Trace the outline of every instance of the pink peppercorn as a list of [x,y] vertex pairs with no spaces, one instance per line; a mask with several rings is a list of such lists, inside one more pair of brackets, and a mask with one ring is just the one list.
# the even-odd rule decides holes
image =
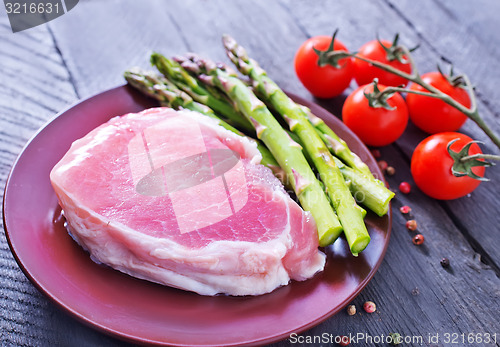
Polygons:
[[384,171],[387,169],[388,165],[388,163],[384,160],[380,160],[379,162],[378,160],[378,165],[381,170]]
[[372,313],[376,311],[376,304],[371,301],[366,301],[363,306],[364,310],[368,313]]
[[339,346],[348,346],[350,343],[350,338],[347,336],[339,336],[340,340],[338,343]]
[[411,191],[411,187],[409,183],[407,182],[401,182],[399,186],[399,190],[403,193],[405,194],[409,194]]
[[377,159],[381,157],[381,154],[380,150],[376,149],[372,149],[371,152],[375,159],[376,157]]
[[411,212],[412,209],[409,206],[405,205],[406,206],[402,206],[400,209],[400,212],[403,214],[407,214]]
[[417,221],[412,219],[413,220],[408,220],[406,223],[406,228],[411,231],[415,231],[417,228]]
[[413,237],[412,242],[416,245],[422,245],[424,242],[424,236],[422,234],[418,234]]

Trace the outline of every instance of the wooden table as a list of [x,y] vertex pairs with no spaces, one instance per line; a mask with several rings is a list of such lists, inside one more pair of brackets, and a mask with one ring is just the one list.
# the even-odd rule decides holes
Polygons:
[[[390,39],[399,31],[403,43],[411,47],[421,44],[414,56],[421,72],[435,70],[436,63],[452,62],[459,71],[468,74],[475,85],[481,114],[496,132],[500,134],[500,37],[497,26],[500,3],[489,0],[434,1],[388,0],[362,1],[306,1],[290,0],[268,1],[177,0],[119,1],[82,1],[71,12],[47,24],[15,34],[11,32],[4,10],[0,10],[0,183],[3,187],[13,161],[34,132],[58,112],[79,100],[124,83],[121,72],[133,65],[148,67],[148,56],[153,49],[169,55],[193,51],[220,61],[226,59],[219,40],[222,33],[229,33],[239,40],[284,89],[316,102],[339,116],[345,95],[331,100],[315,100],[301,85],[294,73],[293,60],[296,49],[308,37],[321,34],[330,35],[336,27],[340,29],[338,37],[353,51],[377,35]],[[409,195],[399,194],[393,205],[394,216],[392,236],[386,256],[378,272],[362,293],[353,302],[358,308],[358,314],[349,317],[344,310],[301,336],[367,334],[375,337],[398,331],[403,336],[424,336],[423,345],[500,345],[500,251],[500,167],[488,169],[487,175],[491,182],[484,183],[468,197],[448,202],[436,201],[424,195],[415,186]],[[20,270],[11,254],[5,238],[1,238],[0,259],[0,345],[122,346],[127,344],[88,328],[58,309],[36,290]],[[394,144],[381,149],[383,159],[396,168],[396,174],[387,180],[395,189],[402,180],[412,182],[409,167],[412,150],[426,135],[410,124],[404,136]],[[411,243],[412,234],[405,227],[405,217],[398,212],[401,205],[410,205],[426,240],[424,245],[417,247]],[[475,124],[469,120],[461,130],[477,140],[484,141],[483,150],[490,153],[499,152]],[[467,343],[468,333],[496,334],[497,343]],[[365,314],[361,308],[366,299],[374,301],[378,308],[376,314]],[[446,343],[444,334],[458,334],[458,344]],[[451,266],[447,271],[440,264],[441,257],[450,258]],[[428,334],[441,336],[438,343],[428,343]],[[285,346],[295,341],[285,340],[275,346]],[[360,341],[357,345],[373,345]],[[464,333],[465,343],[460,342]]]

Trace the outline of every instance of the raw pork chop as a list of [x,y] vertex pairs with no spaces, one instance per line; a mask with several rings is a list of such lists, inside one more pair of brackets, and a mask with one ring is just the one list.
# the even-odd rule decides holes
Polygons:
[[136,277],[206,295],[222,293],[233,295],[257,295],[269,292],[293,279],[305,280],[324,268],[325,256],[318,249],[318,241],[314,220],[289,197],[269,169],[259,164],[261,157],[254,143],[224,129],[207,117],[190,111],[176,111],[166,108],[156,108],[137,113],[114,118],[73,143],[70,149],[51,172],[50,179],[64,211],[72,237],[89,252],[93,260]]

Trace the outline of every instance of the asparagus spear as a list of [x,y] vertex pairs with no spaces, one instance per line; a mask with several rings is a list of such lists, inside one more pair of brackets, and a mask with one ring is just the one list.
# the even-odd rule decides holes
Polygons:
[[355,153],[351,152],[346,143],[334,133],[332,129],[326,125],[322,119],[310,113],[310,119],[313,125],[315,125],[318,134],[323,140],[333,154],[344,160],[343,162],[334,157],[335,161],[343,174],[345,180],[351,181],[350,189],[356,200],[380,216],[384,215],[388,212],[390,200],[396,195],[388,189],[382,181],[374,177],[368,167]]
[[[146,71],[139,68],[132,68],[124,72],[124,77],[131,85],[145,94],[154,98],[159,101],[161,105],[171,107],[175,109],[183,108],[199,112],[208,116],[218,119],[210,108],[203,104],[196,102],[186,93],[178,89],[172,82],[165,78],[150,71]],[[238,132],[239,131],[228,124],[224,122],[223,126],[234,132]]]
[[339,168],[344,178],[349,184],[351,192],[357,201],[380,216],[387,214],[389,208],[389,204],[395,193],[386,188],[383,184],[379,184],[380,181],[371,179],[362,173],[356,170],[351,168],[335,157],[333,157],[336,164]]
[[228,56],[243,74],[247,75],[252,79],[254,88],[269,102],[288,123],[291,131],[297,134],[318,171],[341,223],[352,253],[356,255],[366,248],[370,240],[363,218],[362,210],[357,205],[339,169],[336,165],[330,152],[323,141],[318,135],[315,128],[310,122],[302,106],[297,104],[290,99],[254,60],[249,58],[245,49],[236,42],[231,36],[223,35],[223,42]]
[[[367,211],[358,204],[362,204],[380,216],[387,214],[389,208],[389,204],[395,193],[385,187],[384,183],[376,179],[373,179],[362,173],[349,167],[336,157],[332,156],[336,165],[340,170],[346,183],[350,190],[354,198],[358,203],[357,207],[361,210],[363,218],[367,215]],[[311,167],[315,165],[306,151],[304,154]],[[293,133],[289,133],[293,140],[301,144],[301,142],[297,135]]]
[[395,194],[386,187],[382,181],[374,177],[368,167],[355,153],[351,152],[345,141],[338,137],[332,129],[320,118],[311,113],[309,109],[305,108],[309,115],[309,119],[316,128],[318,134],[322,139],[333,154],[345,161],[336,160],[346,180],[350,179],[354,176],[359,183],[351,187],[351,191],[358,199],[365,200],[360,202],[381,217],[388,212],[389,204]]
[[[370,204],[374,206],[378,211],[382,211],[385,205],[385,212],[381,215],[387,213],[389,201],[394,194],[390,191],[387,192],[392,193],[391,197],[388,198],[381,194],[379,186],[373,187],[373,181],[367,180],[365,176],[358,172],[344,174],[345,170],[355,171],[348,167],[336,157],[332,157],[344,177],[344,180],[355,198],[358,197],[361,203],[365,200],[364,197],[367,196],[370,201]],[[288,132],[291,138],[303,147],[304,147],[299,137],[292,132]],[[306,150],[304,151],[304,155],[309,164],[313,167],[315,166],[313,161]],[[361,211],[363,218],[367,215],[367,211],[357,204],[356,207]],[[326,188],[322,183],[322,187],[326,194]],[[369,182],[366,186],[361,183],[367,181]],[[353,187],[352,180],[356,181]]]
[[291,139],[266,107],[240,79],[230,72],[210,61],[191,56],[189,60],[184,60],[181,65],[199,77],[203,82],[219,87],[233,102],[254,126],[258,138],[264,142],[285,172],[303,208],[311,213],[317,224],[320,246],[327,246],[340,235],[342,228],[322,189],[311,168],[308,164],[299,145]]
[[[134,87],[143,93],[158,100],[161,105],[171,107],[176,109],[183,108],[198,112],[203,114],[218,121],[219,125],[241,136],[246,136],[238,130],[216,116],[216,114],[207,106],[197,102],[184,92],[179,89],[169,80],[152,72],[142,70],[139,68],[133,68],[125,71],[124,75],[125,79]],[[258,149],[262,156],[261,164],[267,166],[274,172],[277,177],[284,176],[281,172],[279,165],[274,158],[269,150],[260,142],[256,140]],[[255,141],[254,139],[249,138],[250,140]]]
[[196,101],[209,107],[228,119],[235,125],[245,130],[252,130],[253,128],[251,124],[243,117],[236,113],[233,106],[228,101],[202,85],[175,61],[164,56],[158,53],[153,53],[151,56],[151,63],[156,66],[161,73],[178,87],[191,96]]
[[373,175],[368,167],[355,153],[350,150],[345,141],[338,136],[322,119],[314,115],[309,109],[304,107],[304,110],[307,114],[310,121],[318,131],[318,133],[329,149],[333,154],[341,159],[350,167],[374,179]]

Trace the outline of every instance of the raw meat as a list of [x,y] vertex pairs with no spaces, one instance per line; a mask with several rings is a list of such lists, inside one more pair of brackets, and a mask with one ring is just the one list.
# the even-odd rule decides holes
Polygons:
[[72,237],[89,252],[93,260],[136,277],[206,295],[222,293],[232,295],[258,295],[270,292],[280,286],[288,284],[290,279],[305,280],[324,268],[325,256],[319,250],[315,221],[290,198],[268,168],[258,164],[261,158],[255,144],[220,127],[211,118],[189,111],[176,111],[166,108],[155,108],[138,113],[114,118],[73,143],[70,149],[51,172],[50,179],[64,211]]

